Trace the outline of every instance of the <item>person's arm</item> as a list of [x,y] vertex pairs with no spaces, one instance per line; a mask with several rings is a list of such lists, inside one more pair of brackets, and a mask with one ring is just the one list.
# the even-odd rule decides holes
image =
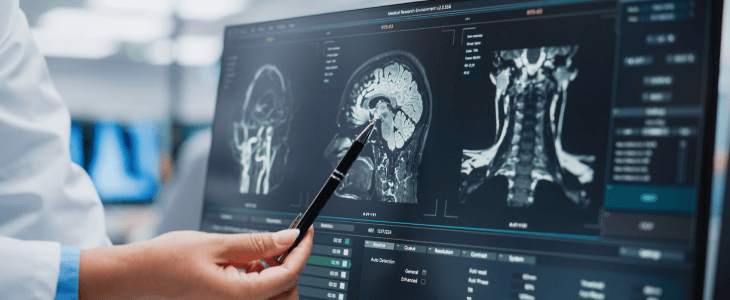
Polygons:
[[[287,259],[283,265],[265,269],[258,258],[271,257],[284,251],[292,244],[295,237],[290,234],[223,235],[194,232],[178,232],[165,235],[151,241],[123,246],[83,250],[77,257],[75,251],[61,252],[60,243],[85,248],[111,245],[105,233],[103,209],[92,183],[82,168],[72,163],[69,154],[70,117],[66,107],[53,85],[43,57],[33,39],[25,16],[19,9],[17,0],[0,1],[0,141],[4,142],[0,150],[0,299],[51,299],[58,297],[89,299],[132,299],[152,295],[170,298],[230,298],[261,299],[273,297],[297,299],[295,282],[310,252],[312,233]],[[236,268],[248,269],[248,273],[240,274]],[[75,271],[76,258],[79,262],[78,278]],[[77,278],[78,295],[72,291]]]
[[106,235],[103,208],[91,179],[82,168],[71,161],[69,144],[71,125],[69,110],[52,83],[45,60],[30,30],[27,19],[19,7],[18,0],[0,0],[0,140],[2,144],[0,148],[0,235],[22,240],[56,241],[61,244],[83,248],[89,248],[112,245]]
[[[69,139],[70,121],[67,109],[51,82],[44,59],[33,39],[25,16],[19,8],[17,0],[0,0],[0,141],[4,141],[0,149],[0,299],[55,299],[75,299],[77,294],[72,287],[67,294],[62,290],[68,282],[67,277],[59,277],[59,272],[67,270],[62,263],[60,243],[83,247],[93,247],[111,245],[105,233],[102,207],[91,181],[82,169],[71,162],[69,151]],[[72,278],[76,276],[74,272],[66,272]]]
[[26,241],[0,236],[0,299],[16,299],[20,300],[43,299],[53,299],[55,294],[59,270],[60,246],[58,242],[34,241]]
[[60,265],[58,275],[58,279],[55,296],[54,300],[78,300],[78,286],[79,270],[81,249],[76,247],[60,246]]
[[[311,251],[313,232],[311,228],[304,239],[287,257],[282,265],[278,265],[272,258],[290,248],[298,234],[298,230],[286,230],[275,233],[223,235],[190,231],[172,232],[149,241],[120,246],[82,250],[79,277],[79,299],[133,299],[150,297],[184,299],[298,299],[296,283]],[[271,267],[266,269],[260,259],[264,259]],[[247,269],[244,274],[237,269]]]

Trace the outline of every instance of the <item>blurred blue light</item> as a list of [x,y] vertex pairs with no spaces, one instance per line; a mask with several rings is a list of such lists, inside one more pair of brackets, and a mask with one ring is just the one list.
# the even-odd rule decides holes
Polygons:
[[77,124],[72,124],[71,128],[70,143],[70,148],[71,160],[78,165],[84,167],[84,154],[82,133],[81,126]]
[[130,126],[128,130],[128,138],[125,142],[124,129],[119,123],[112,121],[99,121],[94,126],[94,136],[90,162],[87,170],[99,194],[102,201],[144,201],[153,199],[158,190],[159,172],[159,152],[156,127],[149,123],[141,123]]

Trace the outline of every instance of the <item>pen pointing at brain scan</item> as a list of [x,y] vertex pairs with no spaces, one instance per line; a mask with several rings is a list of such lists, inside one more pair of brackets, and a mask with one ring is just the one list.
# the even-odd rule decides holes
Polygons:
[[367,150],[353,165],[352,169],[335,193],[339,197],[355,200],[372,200],[399,203],[417,203],[417,174],[431,119],[431,92],[424,68],[421,63],[413,54],[397,50],[381,54],[370,59],[361,65],[349,79],[342,96],[337,122],[339,132],[334,137],[325,151],[325,157],[336,165],[357,134],[367,123],[379,121],[375,129]]
[[360,133],[352,144],[348,149],[327,180],[303,215],[299,214],[292,223],[289,228],[291,229],[295,228],[300,230],[300,237],[297,238],[287,252],[275,257],[275,262],[282,263],[290,251],[296,248],[317,217],[321,211],[347,175],[351,167],[358,157],[370,138],[377,119],[366,126],[364,130]]

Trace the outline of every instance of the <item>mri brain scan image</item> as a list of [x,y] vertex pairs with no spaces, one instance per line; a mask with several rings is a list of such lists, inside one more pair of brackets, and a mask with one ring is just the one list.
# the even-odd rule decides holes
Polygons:
[[568,87],[578,74],[572,60],[579,48],[575,46],[547,47],[493,52],[494,70],[490,75],[491,82],[496,86],[495,105],[496,134],[492,147],[480,150],[463,150],[461,172],[464,179],[461,188],[461,202],[465,203],[468,196],[488,180],[498,176],[506,177],[508,184],[507,205],[511,207],[531,207],[535,201],[535,189],[539,182],[544,181],[559,185],[566,197],[580,207],[585,207],[590,201],[584,187],[593,181],[594,171],[591,166],[596,155],[579,155],[568,153],[563,149],[562,138]]
[[377,56],[367,61],[355,71],[349,80],[343,94],[337,120],[338,132],[325,151],[325,157],[335,165],[339,162],[360,131],[371,122],[376,121],[376,125],[365,150],[364,150],[334,194],[340,197],[356,200],[374,200],[401,203],[417,203],[417,174],[431,118],[431,94],[429,84],[422,64],[414,55],[403,51],[391,51]]
[[241,119],[233,123],[233,143],[236,159],[241,167],[239,193],[244,194],[257,194],[266,195],[281,184],[289,150],[287,142],[292,114],[292,101],[288,82],[276,66],[266,64],[258,69],[247,89],[243,102]]

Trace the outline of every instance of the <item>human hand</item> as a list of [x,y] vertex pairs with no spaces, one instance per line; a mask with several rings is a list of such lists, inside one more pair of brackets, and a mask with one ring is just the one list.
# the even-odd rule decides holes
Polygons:
[[[311,227],[303,240],[286,258],[282,265],[278,265],[273,258],[287,250],[298,236],[299,230],[286,230],[274,233],[225,235],[190,231],[171,232],[149,241],[119,246],[82,250],[79,281],[79,299],[137,299],[151,296],[166,299],[298,299],[296,283],[310,253],[312,244],[313,229]],[[259,259],[264,259],[271,267],[267,269]],[[247,269],[244,274],[237,269]]]

